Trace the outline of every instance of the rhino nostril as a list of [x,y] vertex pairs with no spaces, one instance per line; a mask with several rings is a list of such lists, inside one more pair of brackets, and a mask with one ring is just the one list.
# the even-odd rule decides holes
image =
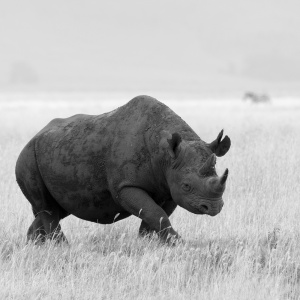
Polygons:
[[200,208],[205,211],[208,211],[208,206],[206,205],[201,205]]

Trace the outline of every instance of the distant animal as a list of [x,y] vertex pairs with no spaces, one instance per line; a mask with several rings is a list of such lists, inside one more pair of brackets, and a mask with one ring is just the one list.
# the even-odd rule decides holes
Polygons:
[[244,95],[243,100],[250,100],[254,103],[269,103],[270,101],[270,97],[266,94],[258,94],[251,92],[246,92]]
[[195,214],[217,215],[223,207],[223,195],[228,175],[228,168],[220,178],[215,171],[216,156],[222,156],[229,150],[231,143],[228,136],[222,139],[223,129],[212,143],[205,143],[181,118],[165,105],[150,96],[139,96],[111,112],[98,115],[88,115],[80,114],[64,119],[54,119],[31,139],[19,155],[15,171],[19,187],[32,206],[33,213],[35,218],[27,233],[28,240],[44,242],[48,238],[58,241],[67,241],[60,227],[59,221],[71,214],[85,220],[103,224],[109,224],[133,215],[142,219],[139,231],[141,236],[156,232],[163,243],[181,238],[170,223],[169,217],[178,205]]

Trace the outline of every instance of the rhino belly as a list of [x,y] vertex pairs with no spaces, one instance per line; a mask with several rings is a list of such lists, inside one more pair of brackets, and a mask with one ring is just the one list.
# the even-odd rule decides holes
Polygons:
[[84,191],[68,192],[62,199],[57,201],[63,208],[71,214],[77,217],[85,220],[103,224],[108,224],[112,223],[117,220],[121,219],[130,215],[125,212],[118,204],[116,204],[108,190],[104,190],[102,191]]
[[[105,180],[94,182],[91,177],[80,177],[80,179],[75,176],[71,176],[72,173],[64,175],[58,174],[54,175],[54,177],[48,176],[42,176],[49,191],[58,204],[69,213],[79,218],[86,220],[104,224],[108,224],[113,222],[117,215],[124,214],[125,212],[120,205],[115,202],[108,188],[107,188]],[[77,173],[75,170],[73,175]]]

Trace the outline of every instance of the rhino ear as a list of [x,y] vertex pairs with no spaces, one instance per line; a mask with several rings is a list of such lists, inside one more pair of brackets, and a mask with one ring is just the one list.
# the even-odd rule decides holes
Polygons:
[[216,154],[216,156],[220,157],[226,154],[230,148],[231,144],[231,141],[229,137],[227,136],[226,135],[222,141],[223,131],[223,129],[222,129],[218,136],[214,141],[207,145],[212,151],[212,152]]
[[168,145],[167,149],[171,157],[174,158],[177,156],[179,148],[179,146],[182,140],[181,136],[177,133],[173,133],[170,139],[167,139]]

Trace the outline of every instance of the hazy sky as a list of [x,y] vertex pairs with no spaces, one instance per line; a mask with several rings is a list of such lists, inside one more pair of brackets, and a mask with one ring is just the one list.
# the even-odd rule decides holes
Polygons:
[[300,2],[289,0],[184,0],[129,0],[125,1],[61,0],[44,1],[38,0],[1,0],[0,5],[0,86],[5,87],[9,86],[28,85],[50,88],[100,89],[160,89],[165,90],[188,89],[192,90],[213,89],[257,88],[266,90],[279,87],[292,89],[300,83]]

